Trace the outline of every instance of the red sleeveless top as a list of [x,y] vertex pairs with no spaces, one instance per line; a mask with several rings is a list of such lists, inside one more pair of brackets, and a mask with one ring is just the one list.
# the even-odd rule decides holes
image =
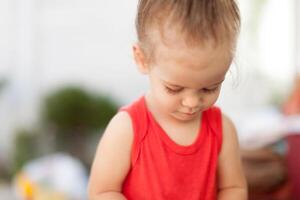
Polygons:
[[222,142],[222,129],[221,112],[219,108],[213,107],[203,112],[201,119],[201,129],[195,142],[188,146],[183,146],[176,143],[169,137],[155,120],[147,108],[144,96],[128,106],[120,109],[128,112],[132,121],[134,133],[134,139],[132,148],[131,163],[131,168],[123,184],[122,192],[128,200],[213,200],[217,198],[217,167],[218,155],[220,151]]

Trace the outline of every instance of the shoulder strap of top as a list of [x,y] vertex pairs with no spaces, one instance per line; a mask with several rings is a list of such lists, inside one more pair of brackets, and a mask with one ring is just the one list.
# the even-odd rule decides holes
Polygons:
[[148,123],[148,118],[144,100],[144,96],[143,96],[138,99],[138,100],[127,106],[122,107],[118,110],[120,111],[124,111],[128,113],[130,115],[132,123],[134,136],[132,150],[131,161],[133,167],[139,157],[140,147],[140,146],[147,133]]
[[222,147],[223,132],[222,127],[222,113],[219,107],[214,106],[210,108],[207,113],[208,121],[209,121],[208,123],[213,133],[215,134],[219,144],[219,150],[218,148],[219,153]]

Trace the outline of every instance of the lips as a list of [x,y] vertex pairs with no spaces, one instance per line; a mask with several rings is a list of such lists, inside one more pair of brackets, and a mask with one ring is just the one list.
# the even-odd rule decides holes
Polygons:
[[197,114],[197,112],[188,113],[182,112],[180,113],[185,116],[191,117]]
[[194,111],[196,110],[191,111],[193,112],[184,112],[178,111],[181,113],[189,115],[192,115],[199,112],[199,110]]

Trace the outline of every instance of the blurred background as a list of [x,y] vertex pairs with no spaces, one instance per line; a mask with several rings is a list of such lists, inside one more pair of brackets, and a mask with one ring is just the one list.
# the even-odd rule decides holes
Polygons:
[[[140,75],[136,69],[131,51],[132,44],[136,41],[134,22],[137,1],[93,0],[0,0],[0,199],[11,200],[48,200],[85,200],[87,179],[97,144],[108,121],[117,111],[120,106],[127,104],[144,94],[148,86],[147,77]],[[250,199],[261,200],[279,200],[300,199],[300,178],[297,170],[300,166],[300,135],[300,82],[297,76],[300,68],[300,4],[298,0],[238,0],[241,9],[242,27],[236,58],[224,84],[220,98],[217,103],[235,122],[238,132],[244,169],[249,185]]]

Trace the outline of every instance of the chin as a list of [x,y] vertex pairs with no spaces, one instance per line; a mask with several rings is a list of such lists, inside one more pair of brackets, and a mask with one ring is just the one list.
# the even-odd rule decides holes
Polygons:
[[177,121],[186,122],[190,122],[196,120],[200,119],[199,118],[199,113],[197,113],[193,115],[189,115],[181,113],[174,113],[173,116]]

